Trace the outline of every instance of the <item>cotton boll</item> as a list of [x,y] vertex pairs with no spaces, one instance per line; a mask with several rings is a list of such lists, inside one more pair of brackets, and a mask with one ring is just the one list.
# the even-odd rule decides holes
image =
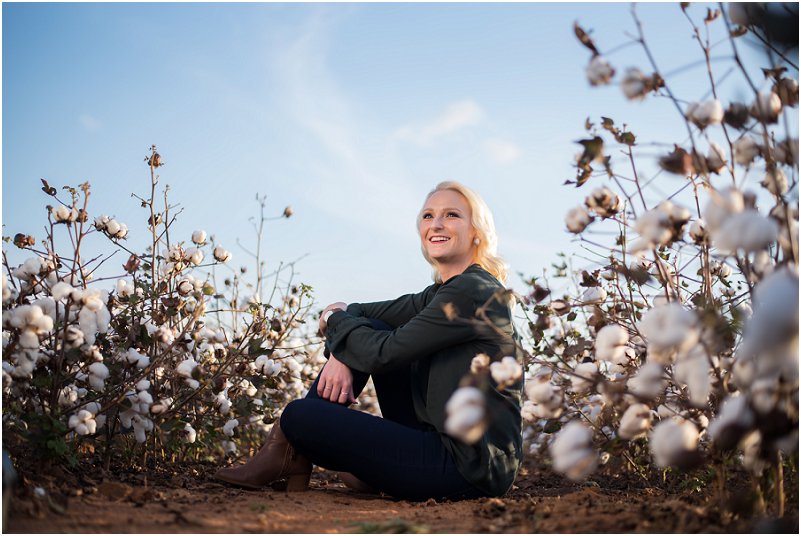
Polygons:
[[590,195],[585,198],[585,206],[589,209],[593,211],[599,216],[603,218],[607,218],[616,214],[621,210],[621,200],[619,196],[607,187],[600,187],[592,191]]
[[230,411],[232,404],[228,396],[227,389],[222,391],[215,396],[215,400],[214,404],[219,408],[220,414],[224,416],[227,415]]
[[592,395],[586,398],[586,403],[580,406],[580,410],[582,415],[588,422],[594,426],[600,426],[600,418],[602,415],[603,409],[607,402],[607,397],[600,395]]
[[82,436],[96,433],[97,424],[94,419],[94,415],[90,412],[82,409],[76,414],[71,415],[68,421],[68,427],[76,432],[75,433]]
[[471,363],[470,370],[472,374],[477,374],[485,370],[489,367],[491,359],[487,354],[481,353],[472,358]]
[[788,138],[776,145],[774,153],[776,161],[791,166],[797,165],[799,161],[798,154],[799,156],[799,142],[798,138]]
[[628,333],[622,326],[611,324],[600,329],[595,340],[596,359],[607,361],[617,364],[623,365],[627,363],[628,359],[625,352],[626,346],[629,339]]
[[202,250],[195,248],[190,248],[185,251],[187,260],[193,265],[197,266],[201,264],[204,258],[204,255]]
[[492,377],[498,385],[499,390],[512,385],[522,378],[522,367],[517,361],[515,357],[507,356],[498,362],[493,362],[490,366],[490,372]]
[[526,422],[533,423],[541,419],[537,414],[536,407],[534,403],[527,399],[523,404],[521,408],[521,416]]
[[118,296],[122,298],[128,297],[134,294],[135,290],[134,286],[127,281],[123,279],[118,279],[116,285],[116,291]]
[[750,165],[761,152],[761,148],[752,137],[744,137],[735,141],[732,145],[735,163],[744,166]]
[[602,287],[588,287],[582,294],[580,300],[584,305],[599,304],[603,303],[606,300],[607,294],[606,290]]
[[190,294],[194,291],[194,286],[192,282],[188,280],[183,280],[178,283],[177,288],[178,293],[182,296],[186,296]]
[[[249,381],[246,379],[242,379],[238,386],[242,393],[249,397],[254,397],[258,392],[257,388]],[[295,364],[299,366],[298,362],[293,360]]]
[[187,358],[178,364],[175,369],[176,373],[183,377],[188,378],[192,377],[193,370],[197,367],[197,363],[191,358]]
[[782,345],[793,338],[797,340],[799,316],[798,311],[798,298],[799,290],[798,275],[796,271],[787,267],[775,270],[763,279],[754,289],[753,298],[754,314],[745,327],[743,342],[738,351],[745,355],[760,352],[765,352]]
[[663,366],[654,362],[648,362],[639,369],[636,375],[631,378],[627,381],[627,387],[631,393],[641,398],[651,400],[662,394],[667,386],[667,382]]
[[232,419],[227,421],[223,428],[223,431],[226,436],[233,437],[235,432],[235,428],[239,425],[239,421],[236,419]]
[[207,237],[207,233],[203,230],[195,230],[192,234],[192,242],[198,245],[205,245]]
[[629,440],[645,436],[651,426],[652,418],[651,408],[644,404],[638,403],[628,407],[621,418],[618,431],[618,435],[623,439]]
[[641,215],[634,223],[634,229],[641,237],[629,245],[629,251],[635,254],[648,249],[652,249],[659,245],[668,245],[671,241],[681,238],[683,227],[690,218],[688,209],[675,205],[669,201],[663,201],[655,208]]
[[639,324],[639,330],[648,342],[648,359],[661,364],[669,364],[678,352],[685,352],[699,340],[698,320],[695,314],[676,303],[672,303],[653,308],[644,314]]
[[745,468],[756,475],[760,475],[768,466],[768,462],[763,459],[761,455],[762,445],[762,437],[759,431],[753,431],[745,436],[740,445],[743,451],[742,463]]
[[37,349],[39,346],[39,340],[38,336],[35,331],[29,329],[25,329],[20,333],[18,341],[19,346],[24,349]]
[[687,352],[687,354],[679,358],[674,367],[674,376],[677,382],[687,386],[690,402],[696,407],[701,408],[705,408],[712,388],[710,373],[711,368],[709,360],[702,345],[698,344]]
[[769,192],[778,197],[786,193],[789,189],[788,179],[785,174],[781,169],[776,168],[767,171],[766,176],[760,184],[769,191]]
[[128,363],[133,364],[139,369],[143,369],[147,367],[150,363],[149,356],[139,353],[135,348],[131,347],[127,351],[124,357]]
[[755,380],[750,387],[750,397],[752,405],[758,414],[765,415],[771,412],[776,405],[779,399],[779,382],[778,377],[767,377]]
[[134,431],[135,438],[138,443],[144,443],[146,440],[146,433],[151,430],[152,430],[153,426],[152,421],[146,418],[139,415],[135,415],[132,419],[132,424]]
[[59,282],[52,287],[51,292],[53,299],[60,301],[68,297],[72,292],[74,290],[72,286],[65,282]]
[[721,103],[717,100],[711,100],[698,103],[691,103],[688,107],[686,114],[687,119],[694,123],[701,130],[705,129],[707,126],[721,123],[724,116],[724,111]]
[[572,421],[559,431],[549,447],[549,452],[553,461],[553,469],[557,472],[563,474],[568,478],[574,481],[579,481],[585,479],[598,467],[598,453],[592,446],[592,431],[578,421]]
[[588,212],[581,206],[572,208],[568,211],[565,217],[565,221],[567,228],[571,233],[578,234],[584,231],[587,226],[592,222],[592,218]]
[[684,465],[686,459],[697,447],[699,436],[697,428],[689,421],[679,418],[675,418],[660,422],[653,430],[650,436],[649,445],[655,463],[660,467],[665,468],[675,465]]
[[709,231],[714,232],[718,230],[728,219],[737,214],[742,213],[745,208],[744,196],[740,191],[733,188],[730,188],[722,191],[710,190],[710,200],[705,209],[703,217]]
[[222,447],[224,455],[235,455],[237,452],[237,447],[235,442],[227,440],[222,440],[219,445]]
[[123,239],[127,237],[129,231],[127,225],[124,223],[119,223],[119,227],[116,233],[114,233],[112,237],[115,238],[119,239]]
[[176,263],[182,261],[184,256],[183,250],[180,246],[176,245],[171,247],[167,252],[167,260],[171,262]]
[[484,395],[478,388],[468,386],[457,389],[451,396],[446,405],[446,412],[445,429],[446,433],[467,444],[474,444],[483,437],[487,427]]
[[726,263],[713,260],[710,263],[710,271],[711,275],[721,277],[719,278],[725,279],[731,276],[733,270]]
[[215,259],[219,262],[224,263],[228,262],[231,258],[231,253],[220,246],[217,246],[213,251],[213,255]]
[[91,387],[97,391],[104,391],[105,387],[104,382],[109,376],[109,369],[102,363],[96,362],[89,365],[89,372],[88,381]]
[[533,411],[541,418],[547,419],[559,417],[562,413],[563,394],[559,387],[551,383],[548,376],[542,376],[527,382],[525,386],[527,396],[535,405]]
[[109,219],[105,224],[104,230],[108,237],[115,237],[121,230],[121,225],[117,221],[113,219]]
[[174,400],[170,397],[161,399],[157,402],[151,406],[150,410],[151,414],[156,415],[162,414],[168,410],[171,406]]
[[752,116],[759,121],[766,123],[776,123],[782,107],[782,103],[780,98],[774,91],[768,92],[760,92],[755,99],[751,107],[750,112]]
[[706,158],[706,164],[711,172],[718,173],[726,166],[727,162],[725,152],[721,146],[715,142],[710,142],[710,146]]
[[649,90],[647,77],[637,68],[628,68],[621,83],[621,88],[626,98],[630,100],[642,100]]
[[729,396],[722,404],[717,416],[708,426],[708,433],[717,447],[726,450],[734,449],[743,436],[755,423],[755,416],[748,404],[747,398],[738,394]]
[[56,222],[57,223],[71,223],[77,220],[78,216],[78,212],[77,209],[63,205],[59,205],[59,206],[51,208],[51,214]]
[[577,365],[573,372],[579,376],[570,375],[571,389],[575,394],[583,394],[587,393],[595,382],[595,380],[598,375],[598,365],[594,362],[587,362]]
[[586,69],[586,74],[589,81],[592,86],[596,86],[605,85],[609,83],[615,72],[614,68],[600,55],[594,55],[590,61]]

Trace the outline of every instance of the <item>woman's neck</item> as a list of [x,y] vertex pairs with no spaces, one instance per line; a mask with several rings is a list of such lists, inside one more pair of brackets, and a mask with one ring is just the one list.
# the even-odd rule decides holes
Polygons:
[[444,283],[453,277],[462,273],[470,266],[476,262],[472,259],[469,261],[457,264],[452,264],[444,265],[440,264],[437,268],[440,276],[441,281]]

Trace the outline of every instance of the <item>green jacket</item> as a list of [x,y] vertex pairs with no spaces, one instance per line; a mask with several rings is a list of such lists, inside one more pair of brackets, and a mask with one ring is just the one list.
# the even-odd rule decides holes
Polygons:
[[[444,427],[446,403],[465,375],[469,374],[472,358],[482,352],[496,360],[508,355],[515,356],[522,363],[522,354],[513,343],[517,338],[510,307],[502,300],[492,300],[486,310],[487,316],[502,335],[476,317],[476,310],[487,302],[504,285],[476,263],[442,284],[434,284],[417,294],[409,294],[390,301],[349,305],[346,311],[337,311],[329,317],[326,335],[326,348],[350,368],[367,373],[383,372],[403,364],[410,363],[414,407],[418,420],[439,432],[445,446],[453,456],[460,473],[473,485],[493,496],[502,495],[510,489],[522,460],[522,422],[520,413],[522,381],[500,393],[493,383],[486,395],[490,424],[483,438],[471,446],[446,435]],[[367,318],[381,319],[395,329],[389,331],[372,329]],[[444,308],[450,303],[448,315]]]

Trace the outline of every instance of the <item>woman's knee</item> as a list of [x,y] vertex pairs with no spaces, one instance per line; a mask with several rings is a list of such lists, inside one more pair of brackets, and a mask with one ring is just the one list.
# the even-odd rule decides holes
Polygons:
[[280,418],[280,425],[283,432],[291,442],[302,438],[314,433],[318,426],[317,422],[324,410],[326,405],[335,405],[331,403],[320,399],[298,399],[291,402],[285,407]]

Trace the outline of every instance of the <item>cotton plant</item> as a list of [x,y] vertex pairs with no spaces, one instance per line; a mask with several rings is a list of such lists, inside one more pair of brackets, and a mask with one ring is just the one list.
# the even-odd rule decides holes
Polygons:
[[[236,428],[236,441],[245,445],[262,442],[265,425],[292,396],[297,396],[322,364],[304,331],[312,303],[308,286],[290,283],[288,288],[263,286],[260,292],[273,297],[271,302],[252,303],[245,311],[232,306],[242,289],[255,286],[242,277],[246,269],[236,270],[223,263],[234,257],[217,243],[213,234],[198,230],[183,238],[174,233],[168,203],[159,208],[158,198],[139,198],[149,223],[145,236],[154,240],[141,253],[127,249],[137,231],[114,217],[90,214],[88,183],[60,191],[43,181],[44,193],[52,199],[47,210],[47,234],[40,247],[34,237],[20,233],[5,242],[29,254],[18,266],[8,261],[4,245],[2,371],[5,422],[9,424],[7,431],[28,442],[36,455],[63,461],[66,455],[82,455],[81,444],[105,445],[128,457],[143,450],[163,461],[187,440],[192,449],[181,451],[183,456],[201,456],[203,448],[229,453],[237,451],[230,435]],[[124,275],[116,278],[94,278],[94,271],[111,255],[88,250],[99,239],[113,249],[125,250]],[[151,173],[151,187],[155,187],[161,161],[154,149],[147,160]],[[41,437],[24,433],[38,422],[30,419],[48,419],[52,423]],[[230,270],[232,283],[216,279],[213,268]],[[268,285],[266,276],[258,275],[258,285]],[[124,444],[140,444],[139,450],[127,450]],[[93,234],[99,237],[93,242],[84,238]],[[197,434],[203,434],[204,442],[196,442]],[[220,449],[221,441],[232,443]]]
[[[615,66],[615,56],[606,53],[578,26],[575,33],[592,54],[585,73],[590,86],[616,85],[643,110],[655,93],[672,100],[678,113],[674,118],[687,136],[663,151],[641,150],[641,146],[660,147],[670,140],[641,140],[626,126],[606,117],[584,124],[588,133],[575,160],[576,178],[565,183],[585,190],[565,213],[566,232],[602,261],[578,271],[571,266],[578,258],[562,257],[545,279],[533,278],[522,305],[528,321],[527,340],[520,345],[526,351],[526,389],[521,409],[525,439],[533,453],[547,444],[553,469],[579,481],[600,468],[598,454],[622,456],[628,466],[645,475],[652,469],[666,473],[735,460],[756,475],[778,470],[781,460],[798,452],[798,148],[797,123],[792,120],[798,105],[797,70],[769,69],[754,93],[738,102],[709,89],[710,77],[701,78],[706,87],[695,96],[676,96],[671,79],[663,78],[655,55],[645,67]],[[720,46],[737,46],[728,18],[711,10],[705,24],[723,33]],[[549,281],[570,280],[571,289],[555,292]],[[478,355],[470,368],[478,376],[483,366]],[[753,31],[749,24],[742,24],[741,32]],[[692,7],[684,7],[692,24]],[[734,73],[744,74],[735,61]],[[643,33],[639,44],[648,46]]]

